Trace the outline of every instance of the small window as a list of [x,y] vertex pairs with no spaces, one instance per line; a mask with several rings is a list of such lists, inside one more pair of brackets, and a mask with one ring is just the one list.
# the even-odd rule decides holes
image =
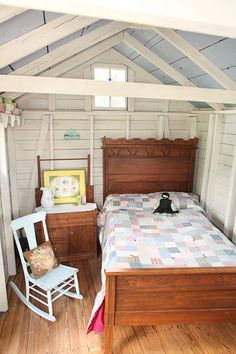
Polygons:
[[[94,66],[94,79],[96,80],[107,81],[122,82],[126,82],[127,72],[127,71],[126,67],[122,66],[102,66],[96,65],[98,66]],[[108,96],[94,96],[94,100],[93,105],[95,109],[103,109],[101,108],[110,109],[126,109],[126,97]]]

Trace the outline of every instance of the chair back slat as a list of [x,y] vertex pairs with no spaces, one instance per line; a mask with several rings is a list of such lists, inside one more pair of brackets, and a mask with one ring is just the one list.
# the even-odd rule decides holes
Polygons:
[[34,224],[29,224],[25,226],[24,229],[27,239],[29,247],[30,251],[31,250],[37,247],[37,244],[35,231]]
[[48,236],[47,231],[45,220],[46,220],[46,212],[42,211],[40,212],[35,213],[25,216],[21,217],[12,221],[10,225],[12,229],[16,244],[22,264],[25,275],[25,277],[28,273],[27,268],[27,264],[24,257],[17,232],[18,230],[23,229],[24,229],[27,240],[29,245],[29,249],[31,250],[37,247],[37,241],[36,237],[34,224],[38,222],[42,222],[43,224],[44,230],[46,230],[45,237],[46,235],[46,240],[48,240]]
[[25,228],[25,226],[36,223],[42,221],[46,219],[46,213],[45,211],[41,211],[41,212],[34,213],[26,216],[21,217],[12,221],[10,225],[13,231],[16,230],[18,230],[22,228]]

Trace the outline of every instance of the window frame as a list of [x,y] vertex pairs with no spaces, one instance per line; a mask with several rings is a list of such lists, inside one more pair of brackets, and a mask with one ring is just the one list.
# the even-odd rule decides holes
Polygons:
[[[103,63],[97,63],[92,65],[92,79],[95,80],[95,68],[105,68],[109,69],[109,74],[110,74],[112,69],[121,69],[125,70],[125,82],[127,82],[128,76],[128,70],[127,66],[121,64],[117,64],[107,63],[109,64]],[[111,97],[116,97],[114,96],[108,96],[109,98],[109,107],[99,107],[95,105],[95,97],[98,96],[104,96],[102,95],[96,95],[92,96],[92,110],[99,110],[103,111],[107,110],[114,111],[118,110],[119,111],[127,111],[128,107],[128,102],[127,97],[123,96],[121,97],[125,97],[125,106],[123,107],[112,107],[111,104]]]

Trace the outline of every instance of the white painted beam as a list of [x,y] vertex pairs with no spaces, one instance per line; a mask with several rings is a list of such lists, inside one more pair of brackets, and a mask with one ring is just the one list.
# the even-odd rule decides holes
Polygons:
[[[4,312],[8,310],[8,303],[6,286],[5,271],[5,267],[3,255],[2,243],[0,241],[0,285],[1,283],[0,292],[0,312]],[[2,231],[1,229],[0,231]]]
[[124,35],[124,41],[135,50],[139,52],[142,56],[154,64],[169,76],[174,79],[179,83],[182,85],[189,86],[194,86],[194,84],[190,81],[183,75],[165,61],[152,51],[146,47],[139,41],[132,36],[127,32],[125,30]]
[[28,0],[1,0],[0,3],[6,5],[19,6],[25,8],[37,9],[63,13],[78,14],[86,16],[105,18],[120,21],[126,21],[154,26],[166,27],[188,31],[197,32],[227,37],[236,38],[236,24],[235,20],[236,6],[235,0],[227,0],[227,4],[224,0],[213,1],[215,0],[200,0],[196,1],[182,0],[180,4],[177,0],[148,0],[144,1],[130,0],[122,0],[118,1],[102,0],[99,1],[95,0],[64,0],[56,1],[40,0],[36,1]]
[[84,50],[101,41],[127,28],[127,24],[121,23],[110,22],[85,35],[74,40],[52,51],[14,71],[9,75],[36,75],[61,62]]
[[7,131],[7,144],[8,150],[9,170],[10,184],[11,198],[11,202],[12,212],[13,218],[18,218],[19,216],[19,210],[18,193],[16,180],[17,176],[16,163],[16,154],[14,136],[14,128],[13,128],[9,125],[8,124]]
[[194,47],[180,35],[178,33],[171,29],[157,28],[153,28],[161,37],[165,39],[190,59],[204,71],[208,74],[225,88],[228,89],[236,89],[236,83],[232,80],[221,70],[214,64],[210,60]]
[[218,160],[220,145],[222,126],[222,120],[223,116],[219,114],[215,114],[214,125],[214,129],[212,143],[211,155],[210,160],[209,173],[207,189],[206,194],[206,208],[210,218],[212,217],[212,204],[214,199],[215,177],[216,176]]
[[38,93],[59,94],[95,95],[114,96],[137,97],[156,99],[188,101],[204,101],[208,99],[212,102],[220,102],[232,104],[236,104],[236,91],[230,90],[213,89],[170,85],[161,85],[141,83],[136,83],[128,82],[124,83],[118,82],[109,82],[92,80],[44,77],[24,76],[18,76],[0,75],[0,91],[12,91],[15,87],[20,92]]
[[[82,51],[78,48],[79,53],[68,59],[67,59],[60,63],[56,65],[52,68],[45,71],[38,76],[45,77],[59,77],[69,71],[77,67],[86,62],[92,58],[104,52],[122,41],[123,37],[123,31],[116,34],[103,40],[89,48]],[[15,100],[23,94],[16,92],[9,92],[8,96]],[[4,96],[4,93],[0,95],[0,96]]]
[[95,22],[95,18],[90,18],[74,16],[70,15],[66,15],[58,17],[54,20],[20,36],[7,43],[0,46],[0,68],[4,67],[34,52],[71,34]]
[[89,139],[90,157],[90,182],[92,186],[94,182],[94,117],[95,116],[91,115],[89,117]]
[[194,117],[190,117],[188,118],[189,126],[189,138],[191,139],[196,137],[197,135],[197,118],[196,116]]
[[201,190],[200,195],[201,203],[204,209],[206,206],[207,193],[208,187],[209,175],[211,163],[212,149],[214,136],[215,122],[215,114],[211,113],[209,117],[208,127],[207,140],[206,151],[205,155],[204,168],[203,173]]
[[140,66],[117,51],[116,49],[112,48],[111,50],[111,54],[115,56],[116,58],[127,66],[131,68],[135,71],[138,72],[143,75],[146,79],[152,83],[162,84],[162,81],[161,81],[153,75],[148,72]]
[[31,177],[30,184],[28,191],[28,195],[26,195],[25,202],[24,211],[24,215],[26,215],[32,213],[35,199],[35,189],[37,186],[37,157],[38,155],[42,156],[44,149],[46,141],[48,131],[49,127],[49,115],[45,115],[42,120],[41,128],[40,133],[39,139],[34,161]]
[[[120,61],[127,66],[133,69],[134,71],[139,73],[145,78],[152,83],[162,84],[164,83],[150,73],[148,72],[140,66],[117,51],[116,49],[112,48],[111,51],[112,54]],[[193,110],[196,108],[191,103],[187,102],[186,103],[187,107],[189,110]]]
[[0,179],[1,199],[3,218],[3,223],[5,238],[6,249],[7,255],[7,271],[8,275],[15,275],[16,273],[15,253],[14,248],[14,244],[12,232],[10,227],[10,223],[12,219],[11,214],[11,207],[10,186],[8,172],[8,167],[6,145],[6,130],[3,126],[3,123],[0,123]]
[[[234,225],[236,216],[236,143],[234,149],[233,161],[230,180],[229,187],[228,201],[227,202],[225,219],[224,226],[224,231],[226,235],[230,238],[232,238],[233,234]],[[233,241],[236,242],[235,238]]]
[[160,139],[164,138],[164,132],[165,120],[165,116],[157,116],[157,138]]
[[[90,66],[95,64],[95,63],[100,61],[100,59],[104,59],[103,54],[103,53],[97,56],[90,59],[78,66],[76,66],[76,72],[78,69],[78,72],[88,68]],[[22,103],[27,100],[32,98],[33,100],[37,94],[26,93],[24,94],[23,95],[18,93],[18,96],[20,96],[16,101],[19,106],[22,106]],[[74,78],[73,73],[72,76],[70,71],[68,75],[67,72],[59,76],[62,77]],[[54,113],[55,111],[56,110],[49,111],[50,113]],[[9,94],[6,95],[9,96]],[[25,108],[24,111],[25,113]]]
[[18,15],[26,11],[26,9],[22,8],[15,7],[9,6],[1,6],[0,15],[0,23],[4,22],[12,18],[13,17]]
[[[179,83],[184,86],[196,87],[196,85],[189,80],[182,74],[179,72],[165,61],[152,51],[146,47],[132,36],[126,32],[124,32],[124,41],[130,46],[137,51],[145,58],[155,65],[168,75]],[[217,109],[222,108],[220,105],[213,103],[208,103],[213,109]],[[206,103],[206,100],[202,101]]]

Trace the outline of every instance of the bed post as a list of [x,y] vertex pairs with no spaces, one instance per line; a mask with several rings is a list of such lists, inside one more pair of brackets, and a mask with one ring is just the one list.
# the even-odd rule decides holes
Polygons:
[[113,338],[114,317],[115,307],[115,276],[113,275],[109,275],[109,271],[106,274],[106,286],[105,307],[105,320],[104,341],[104,354],[112,354]]

